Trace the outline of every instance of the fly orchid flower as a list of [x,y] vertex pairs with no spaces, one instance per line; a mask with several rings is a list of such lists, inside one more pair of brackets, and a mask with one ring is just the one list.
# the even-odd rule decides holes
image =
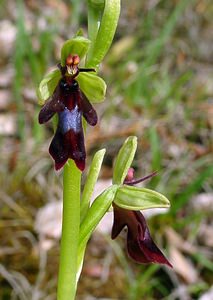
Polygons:
[[67,56],[65,68],[59,65],[62,77],[57,86],[51,98],[45,104],[42,108],[39,114],[39,123],[41,124],[45,123],[51,119],[56,112],[58,115],[58,124],[57,129],[49,148],[49,153],[55,161],[55,169],[57,170],[61,169],[69,158],[73,159],[80,170],[83,171],[85,167],[86,151],[85,153],[84,137],[82,123],[82,114],[89,125],[93,126],[97,124],[97,114],[93,107],[80,89],[78,83],[75,79],[80,72],[89,72],[94,70],[92,69],[81,69],[78,67],[80,60],[79,55],[70,55]]
[[[127,237],[127,250],[130,257],[135,261],[139,263],[154,263],[165,264],[171,267],[172,266],[154,242],[150,234],[147,224],[143,215],[140,211],[128,210],[120,207],[113,202],[114,220],[111,236],[114,240],[116,238],[124,227],[127,226],[128,230]],[[124,181],[124,185],[133,185],[137,183],[141,182],[156,175],[156,172],[153,173],[143,178],[136,180],[133,179],[134,169],[130,168]]]
[[105,83],[101,78],[97,76],[94,68],[79,68],[81,58],[85,55],[89,48],[90,41],[82,37],[77,37],[66,42],[62,48],[61,57],[61,63],[58,64],[58,70],[55,70],[47,75],[40,84],[38,92],[40,101],[43,105],[38,117],[40,125],[46,123],[56,114],[58,115],[58,122],[56,131],[49,148],[49,152],[55,162],[55,169],[58,170],[62,168],[69,158],[73,160],[78,168],[83,171],[85,167],[86,154],[84,140],[84,136],[82,122],[82,116],[89,125],[94,126],[97,124],[97,115],[95,110],[90,102],[101,102],[104,98],[106,87]]

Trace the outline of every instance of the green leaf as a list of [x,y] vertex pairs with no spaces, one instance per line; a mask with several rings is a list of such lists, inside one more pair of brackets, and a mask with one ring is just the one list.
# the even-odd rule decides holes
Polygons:
[[41,105],[43,105],[48,98],[52,95],[61,77],[61,74],[59,70],[57,69],[45,75],[42,81],[40,83],[37,92],[38,100],[39,98],[38,103]]
[[81,252],[91,235],[94,230],[98,224],[110,207],[114,199],[118,187],[117,185],[113,185],[108,188],[95,199],[92,205],[89,209],[86,216],[83,221],[80,227],[79,244],[79,251]]
[[169,201],[166,197],[159,193],[155,191],[149,189],[143,188],[137,188],[133,186],[131,186],[123,185],[118,188],[115,199],[114,198],[114,203],[120,207],[130,210],[143,210],[153,208],[165,208],[170,206],[170,202]]
[[81,204],[81,220],[83,220],[88,210],[90,202],[91,197],[94,190],[95,185],[97,181],[103,160],[106,150],[104,149],[97,151],[96,153],[91,164],[84,187],[82,195]]
[[71,54],[77,54],[80,58],[81,59],[85,56],[89,49],[91,41],[81,36],[77,36],[72,39],[66,41],[63,46],[61,50],[61,65],[64,66],[65,66],[65,62],[68,55]]
[[122,184],[125,179],[126,176],[128,171],[131,166],[137,147],[137,137],[133,136],[131,136],[127,138],[120,150],[116,159],[114,167],[113,178],[113,183],[118,184]]
[[106,91],[106,85],[105,81],[94,73],[81,73],[77,76],[76,80],[78,81],[80,88],[90,102],[97,103],[101,102],[104,100]]

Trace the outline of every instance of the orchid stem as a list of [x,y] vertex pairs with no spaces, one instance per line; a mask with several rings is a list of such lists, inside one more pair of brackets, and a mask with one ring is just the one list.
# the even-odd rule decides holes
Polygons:
[[80,195],[81,177],[81,173],[72,160],[69,160],[64,168],[63,181],[63,210],[62,231],[59,273],[58,283],[57,300],[74,300],[76,292],[77,286],[77,267],[78,247],[79,237],[80,215]]

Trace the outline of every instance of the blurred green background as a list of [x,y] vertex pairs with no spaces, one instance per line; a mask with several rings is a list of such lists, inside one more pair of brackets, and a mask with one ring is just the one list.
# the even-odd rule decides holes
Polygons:
[[[152,188],[166,195],[171,201],[171,211],[147,217],[153,238],[174,266],[173,270],[155,265],[137,265],[127,258],[125,248],[125,233],[115,241],[110,240],[110,225],[96,232],[89,244],[83,271],[79,286],[77,300],[101,299],[142,300],[158,299],[203,300],[213,299],[212,285],[213,281],[213,222],[212,218],[213,206],[212,179],[213,175],[212,144],[213,111],[212,100],[213,91],[212,46],[211,36],[213,28],[212,20],[213,5],[211,0],[122,0],[121,16],[114,42],[99,71],[108,85],[105,103],[96,105],[100,123],[94,128],[89,128],[87,135],[87,165],[97,149],[105,147],[107,151],[99,183],[100,187],[106,186],[112,174],[113,161],[120,147],[128,135],[137,135],[139,144],[134,164],[137,178],[158,169],[158,176],[146,183],[146,187]],[[80,27],[87,35],[87,10],[86,1],[31,0],[25,1],[1,0],[0,5],[0,194],[0,299],[43,300],[55,300],[59,253],[60,215],[62,191],[61,174],[55,174],[53,163],[48,153],[48,148],[53,132],[51,124],[40,126],[37,121],[39,107],[37,103],[36,88],[43,75],[58,63],[63,42],[73,36]]]

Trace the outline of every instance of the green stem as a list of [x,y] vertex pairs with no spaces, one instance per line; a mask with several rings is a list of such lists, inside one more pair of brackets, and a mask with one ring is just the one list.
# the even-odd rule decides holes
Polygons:
[[57,300],[74,300],[76,292],[77,286],[77,277],[76,279],[77,269],[78,246],[79,238],[80,214],[80,193],[81,177],[81,173],[72,160],[68,160],[70,161],[65,165],[64,169],[63,180],[63,211],[62,232],[60,256],[59,274],[58,283]]

